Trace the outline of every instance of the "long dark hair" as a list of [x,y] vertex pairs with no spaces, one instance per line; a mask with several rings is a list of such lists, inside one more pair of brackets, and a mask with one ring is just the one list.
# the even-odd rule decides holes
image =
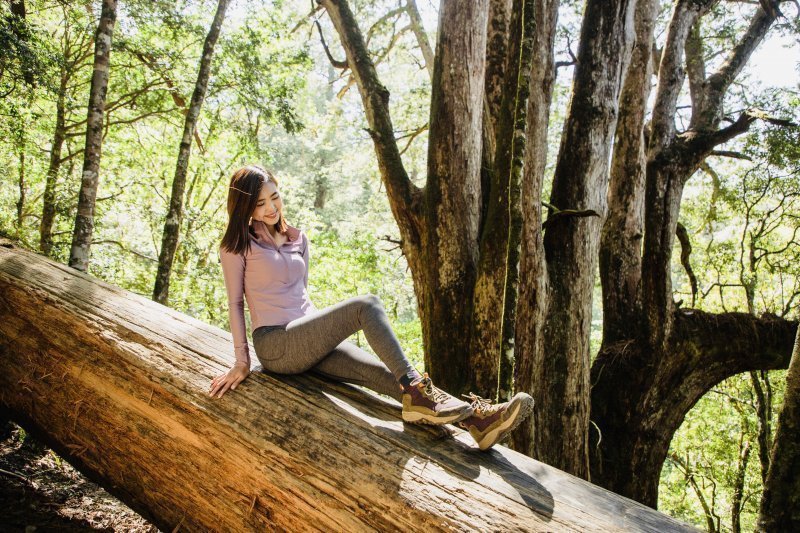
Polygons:
[[[227,201],[228,223],[220,247],[231,253],[244,255],[250,251],[250,219],[255,209],[263,186],[266,182],[271,181],[278,187],[278,182],[273,173],[257,165],[247,165],[235,171],[231,177]],[[280,234],[285,234],[287,230],[287,224],[281,213],[278,220],[273,226]]]

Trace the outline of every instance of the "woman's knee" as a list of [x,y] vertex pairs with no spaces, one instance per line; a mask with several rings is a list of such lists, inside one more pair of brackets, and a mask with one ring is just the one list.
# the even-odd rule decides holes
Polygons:
[[383,304],[380,298],[377,295],[369,293],[361,297],[365,305],[378,309],[383,309]]
[[385,310],[382,302],[378,296],[373,294],[368,294],[360,297],[359,298],[361,305],[359,309],[360,321],[363,325],[363,320],[364,316],[379,316],[385,314]]

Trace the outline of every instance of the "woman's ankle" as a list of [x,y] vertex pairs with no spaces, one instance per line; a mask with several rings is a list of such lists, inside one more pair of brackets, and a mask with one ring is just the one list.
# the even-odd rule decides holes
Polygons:
[[411,383],[421,378],[423,376],[419,372],[414,369],[412,369],[404,375],[399,379],[400,384],[404,391],[410,387]]

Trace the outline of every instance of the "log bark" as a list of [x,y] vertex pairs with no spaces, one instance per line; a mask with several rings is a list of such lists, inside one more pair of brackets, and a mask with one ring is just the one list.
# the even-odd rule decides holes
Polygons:
[[800,328],[795,339],[793,352],[786,379],[786,388],[783,405],[777,421],[771,454],[769,470],[764,488],[757,527],[758,531],[773,532],[796,531],[800,530]]
[[214,18],[204,43],[196,83],[185,119],[183,135],[181,140],[171,192],[169,208],[165,221],[158,266],[152,299],[165,305],[168,300],[170,279],[173,263],[178,245],[183,214],[184,194],[192,143],[211,72],[211,63],[216,43],[220,34],[229,0],[219,0]]
[[0,248],[0,411],[7,410],[17,422],[47,443],[78,468],[166,532],[174,529],[240,531],[265,530],[318,531],[480,530],[691,531],[689,526],[498,445],[489,453],[478,452],[465,432],[451,429],[453,439],[433,428],[402,425],[397,403],[346,385],[325,382],[311,375],[277,376],[256,371],[236,390],[217,400],[207,397],[208,381],[231,363],[229,333],[4,242]]
[[117,14],[117,0],[103,0],[101,14],[95,36],[95,46],[94,65],[90,91],[83,169],[69,261],[71,267],[84,271],[88,270],[91,243],[94,227],[94,213],[98,184],[103,132],[103,119],[107,93],[112,36]]

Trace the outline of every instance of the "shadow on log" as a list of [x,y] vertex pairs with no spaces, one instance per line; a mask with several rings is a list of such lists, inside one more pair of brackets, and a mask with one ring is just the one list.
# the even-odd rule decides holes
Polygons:
[[318,530],[363,531],[368,530],[683,531],[691,528],[658,512],[500,446],[487,453],[476,450],[467,432],[402,424],[398,403],[347,385],[326,382],[310,375],[278,376],[255,371],[234,391],[217,400],[206,395],[211,379],[233,363],[229,333],[0,240],[0,409],[7,409],[11,417],[84,473],[162,529],[239,531],[260,530]]

